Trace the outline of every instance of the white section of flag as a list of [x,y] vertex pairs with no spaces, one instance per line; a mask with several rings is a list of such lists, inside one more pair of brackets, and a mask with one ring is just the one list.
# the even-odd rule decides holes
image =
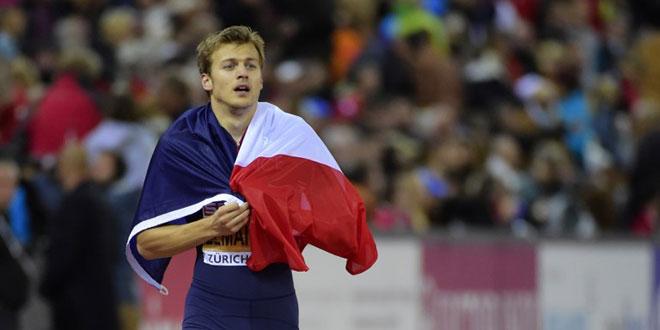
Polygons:
[[243,139],[235,164],[237,166],[245,167],[259,157],[271,157],[279,155],[284,155],[302,158],[317,162],[341,171],[337,163],[325,145],[314,131],[302,118],[285,112],[270,103],[260,102]]

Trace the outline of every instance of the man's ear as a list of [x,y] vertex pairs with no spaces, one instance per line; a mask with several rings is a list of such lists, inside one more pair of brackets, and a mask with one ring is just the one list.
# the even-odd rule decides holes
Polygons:
[[206,73],[201,75],[201,80],[202,86],[204,90],[209,92],[213,90],[213,83],[211,77],[207,74]]

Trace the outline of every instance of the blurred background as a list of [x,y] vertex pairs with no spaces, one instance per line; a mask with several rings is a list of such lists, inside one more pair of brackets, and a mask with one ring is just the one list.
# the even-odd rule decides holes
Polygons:
[[658,297],[660,252],[656,247],[660,209],[660,2],[654,0],[127,0],[0,0],[0,297],[0,329],[51,329],[53,310],[93,315],[91,306],[71,306],[62,295],[64,291],[93,298],[106,313],[112,329],[179,329],[191,254],[176,258],[166,279],[173,293],[165,298],[136,279],[124,259],[124,247],[148,163],[159,136],[185,109],[207,102],[195,61],[195,46],[207,34],[235,24],[249,25],[266,39],[265,87],[261,99],[305,118],[319,133],[366,202],[369,222],[379,244],[380,261],[366,274],[349,278],[338,259],[311,249],[305,253],[311,272],[296,275],[301,314],[301,329],[546,329],[569,330],[660,329]]

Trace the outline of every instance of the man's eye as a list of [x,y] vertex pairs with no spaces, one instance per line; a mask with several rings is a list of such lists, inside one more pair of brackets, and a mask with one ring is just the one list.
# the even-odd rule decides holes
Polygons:
[[247,67],[250,69],[255,69],[256,67],[256,65],[251,63],[246,65],[248,66]]
[[221,67],[224,69],[232,69],[234,66],[234,64],[226,64]]

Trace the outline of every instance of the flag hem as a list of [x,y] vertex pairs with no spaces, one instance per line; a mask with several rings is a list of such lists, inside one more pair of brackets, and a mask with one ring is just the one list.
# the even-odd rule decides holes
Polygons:
[[168,291],[166,287],[159,283],[147,273],[137,260],[133,254],[130,245],[131,240],[139,233],[143,231],[192,214],[199,210],[206,205],[213,202],[224,201],[230,203],[235,202],[241,205],[245,202],[233,195],[223,193],[203,200],[197,203],[164,213],[141,222],[134,226],[128,238],[126,245],[126,253],[127,259],[132,269],[145,281],[159,290],[163,295],[167,295]]

